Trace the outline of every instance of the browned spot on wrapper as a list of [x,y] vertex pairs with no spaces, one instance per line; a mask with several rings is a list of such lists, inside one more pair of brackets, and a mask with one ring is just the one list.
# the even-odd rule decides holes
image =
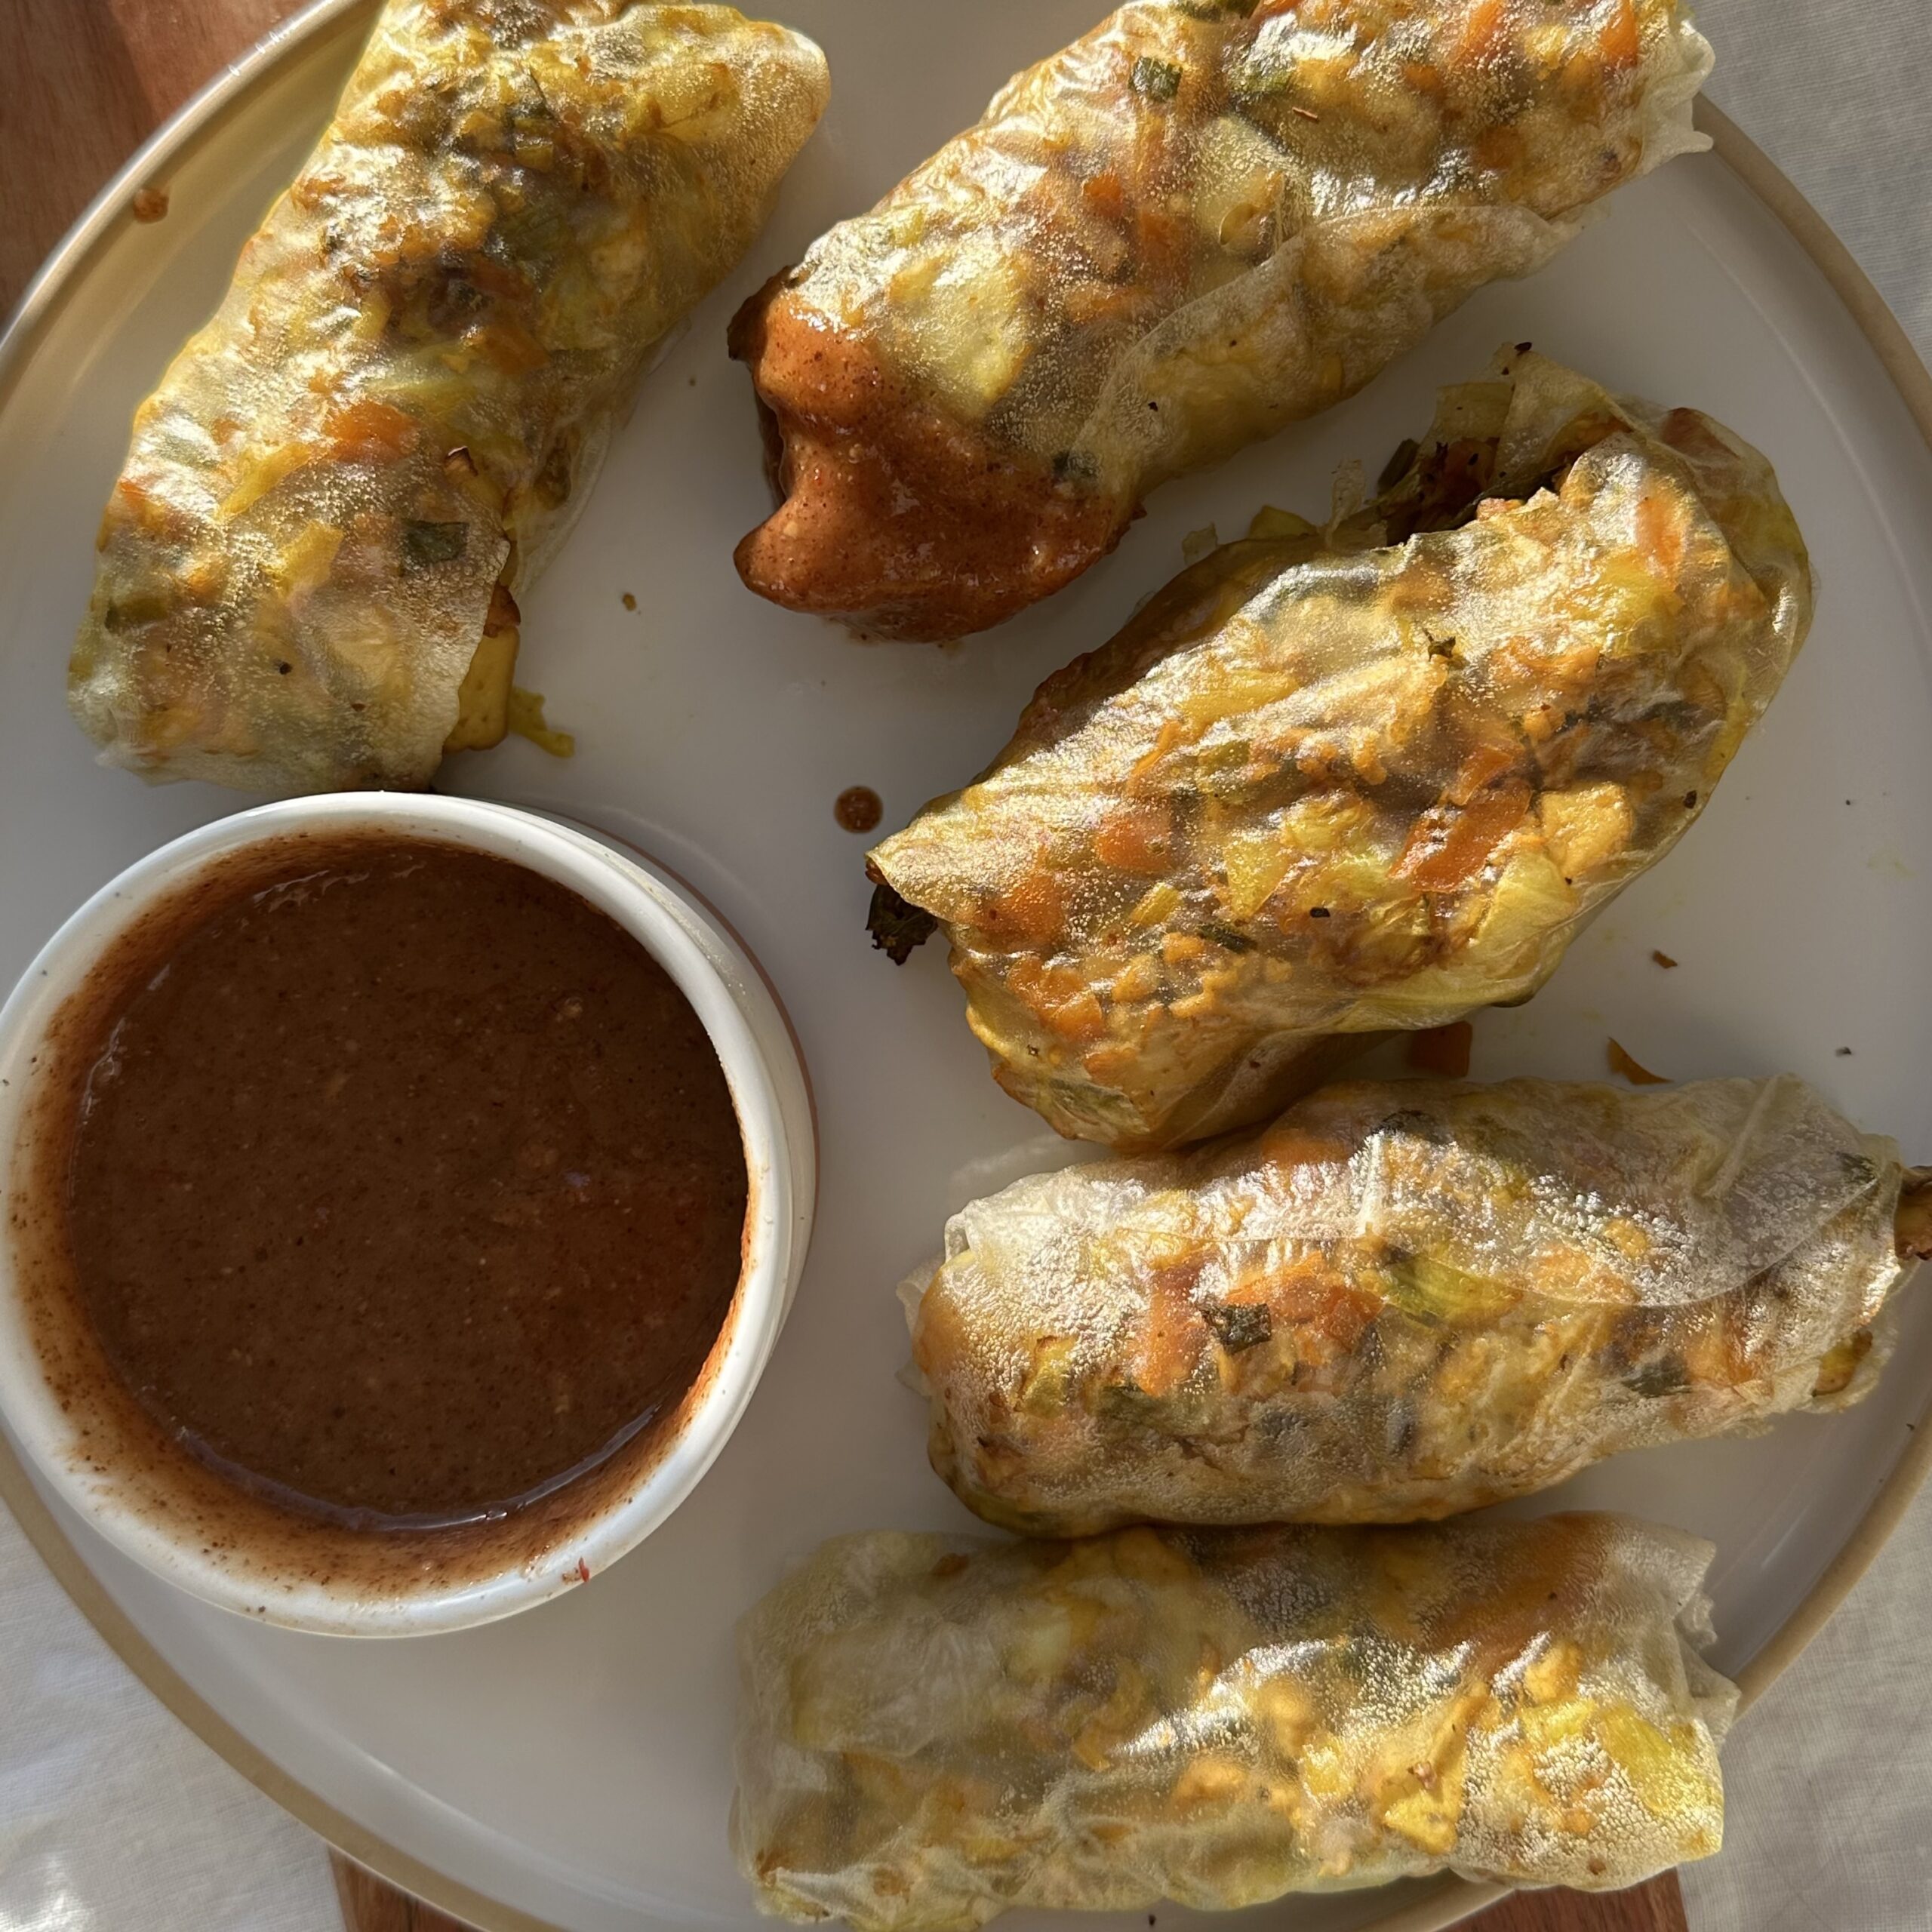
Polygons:
[[1895,1238],[1900,1257],[1922,1260],[1932,1259],[1932,1167],[1906,1169],[1895,1219]]
[[868,875],[876,881],[866,924],[877,949],[885,952],[895,964],[903,964],[915,949],[925,942],[939,928],[934,915],[904,900],[869,866]]
[[1607,1058],[1610,1069],[1634,1084],[1641,1085],[1669,1084],[1667,1077],[1651,1072],[1641,1066],[1620,1043],[1612,1038],[1607,1043]]
[[1676,959],[1659,949],[1654,949],[1651,956],[1656,964],[1660,968],[1668,970],[1676,968],[1679,963]]
[[1863,1327],[1855,1331],[1849,1340],[1833,1349],[1826,1358],[1812,1392],[1814,1399],[1827,1398],[1843,1392],[1851,1383],[1861,1363],[1870,1352],[1874,1339],[1871,1329]]
[[634,611],[638,608],[637,600],[634,594],[627,591],[621,594],[620,601],[626,611]]
[[1411,1035],[1406,1051],[1407,1063],[1414,1069],[1441,1076],[1457,1079],[1466,1078],[1470,1069],[1473,1032],[1472,1023],[1460,1021]]
[[736,566],[749,588],[777,604],[844,621],[863,635],[944,641],[989,627],[1068,583],[1114,546],[1136,511],[1134,504],[1105,491],[1094,481],[1008,448],[904,383],[860,329],[832,326],[792,294],[782,273],[743,306],[730,328],[731,354],[752,368],[779,508],[737,547]]

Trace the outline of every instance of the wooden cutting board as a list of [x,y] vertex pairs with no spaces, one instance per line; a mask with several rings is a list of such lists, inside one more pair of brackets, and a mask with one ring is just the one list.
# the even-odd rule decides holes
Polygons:
[[[0,309],[10,308],[43,257],[112,171],[186,97],[300,4],[300,0],[0,0],[0,72],[12,77],[8,114],[0,120],[0,183],[5,186],[5,219],[0,221]],[[1675,1874],[1625,1893],[1598,1897],[1559,1892],[1521,1894],[1467,1922],[1472,1932],[1688,1932]],[[335,1876],[348,1932],[461,1932],[457,1921],[409,1897],[334,1854]]]

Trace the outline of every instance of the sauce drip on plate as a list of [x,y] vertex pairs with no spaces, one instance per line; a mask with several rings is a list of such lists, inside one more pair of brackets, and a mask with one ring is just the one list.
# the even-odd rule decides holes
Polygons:
[[740,1272],[748,1187],[740,1133],[726,1081],[699,1017],[663,969],[629,934],[565,887],[509,862],[438,844],[367,838],[334,847],[294,842],[280,870],[256,871],[131,979],[105,1023],[75,1122],[66,1213],[76,1293],[113,1366],[149,1414],[189,1452],[274,1503],[356,1528],[422,1527],[502,1515],[601,1463],[689,1391],[725,1323]]
[[854,785],[841,792],[835,801],[834,817],[841,829],[858,835],[874,831],[882,820],[883,806],[878,794],[869,787]]

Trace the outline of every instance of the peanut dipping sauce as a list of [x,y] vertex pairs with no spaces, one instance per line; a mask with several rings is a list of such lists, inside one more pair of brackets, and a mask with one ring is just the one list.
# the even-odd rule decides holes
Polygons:
[[74,1293],[112,1369],[163,1432],[205,1466],[278,1508],[353,1531],[416,1530],[499,1518],[583,1477],[680,1409],[727,1321],[741,1271],[749,1183],[740,1126],[716,1054],[690,1003],[639,942],[568,888],[511,862],[429,841],[369,836],[299,842],[204,905],[102,1004],[95,1049],[72,1121],[64,1215]]

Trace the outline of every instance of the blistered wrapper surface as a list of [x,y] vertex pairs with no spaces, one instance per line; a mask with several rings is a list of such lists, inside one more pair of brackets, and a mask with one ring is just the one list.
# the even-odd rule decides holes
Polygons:
[[488,630],[497,641],[488,682],[500,714],[516,642],[515,591],[542,565],[592,481],[613,422],[650,352],[744,251],[826,99],[825,63],[810,42],[721,6],[626,4],[626,0],[391,0],[316,150],[246,247],[226,300],[137,412],[131,450],[102,524],[97,585],[72,660],[70,702],[106,759],[155,778],[199,778],[271,792],[427,782],[458,719],[459,692]]
[[992,768],[875,849],[875,874],[940,922],[997,1079],[1063,1133],[1134,1149],[1170,1145],[1263,1118],[1294,1095],[1333,1036],[1431,1027],[1537,991],[1584,921],[1676,843],[1777,689],[1809,626],[1812,586],[1804,543],[1766,460],[1702,414],[1619,398],[1541,356],[1506,352],[1494,380],[1444,391],[1434,431],[1374,502],[1318,531],[1277,512],[1183,574],[1110,642],[1044,684]]
[[[1360,387],[1478,288],[1540,267],[1604,195],[1679,152],[1705,146],[1690,115],[1711,53],[1671,0],[1292,0],[1227,5],[1139,0],[1003,88],[982,120],[914,172],[872,211],[832,229],[771,294],[752,371],[792,447],[784,480],[793,500],[741,556],[756,588],[814,608],[842,608],[898,635],[958,635],[1043,593],[1111,544],[1149,488],[1329,406]],[[1009,554],[989,555],[980,523],[989,470],[1031,501],[1038,556],[1016,526]],[[869,485],[882,461],[924,512],[886,527]]]
[[1446,1870],[1512,1883],[1616,1888],[1718,1848],[1723,1811],[1717,1752],[1736,1694],[1700,1660],[1708,1544],[1617,1517],[1577,1515],[1400,1530],[1124,1532],[1069,1546],[883,1533],[829,1543],[745,1619],[734,1849],[764,1911],[801,1921],[839,1915],[863,1932],[961,1932],[1012,1906],[1235,1908],[1301,1890],[1368,1884]]
[[947,1224],[944,1260],[910,1288],[915,1365],[931,1402],[933,1463],[968,1504],[989,1520],[1036,1535],[1080,1534],[1124,1522],[1389,1521],[1444,1515],[1546,1487],[1617,1451],[1755,1428],[1790,1410],[1841,1407],[1866,1392],[1885,1355],[1887,1300],[1904,1272],[1894,1241],[1902,1172],[1891,1142],[1860,1134],[1795,1078],[1637,1091],[1518,1080],[1492,1087],[1434,1081],[1346,1082],[1299,1103],[1264,1131],[1182,1155],[1105,1162],[1031,1177],[965,1208]]

